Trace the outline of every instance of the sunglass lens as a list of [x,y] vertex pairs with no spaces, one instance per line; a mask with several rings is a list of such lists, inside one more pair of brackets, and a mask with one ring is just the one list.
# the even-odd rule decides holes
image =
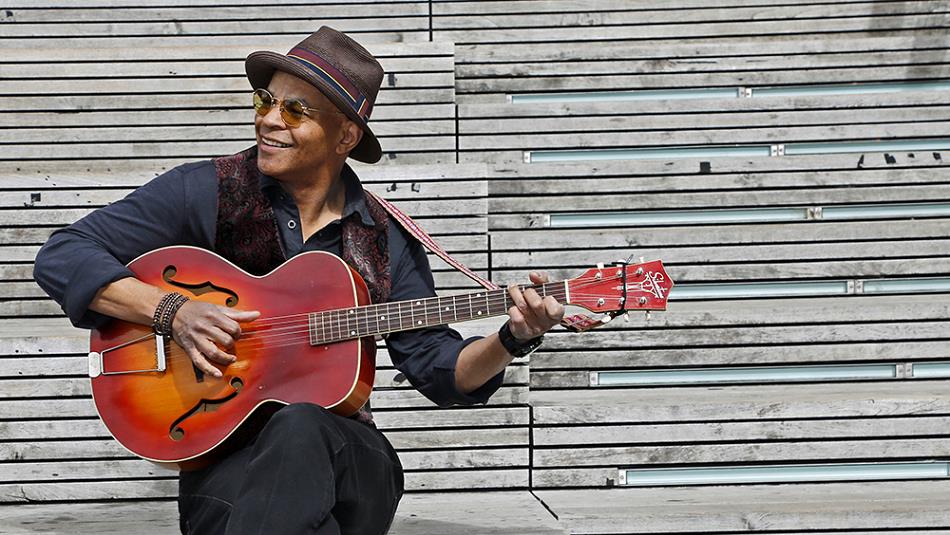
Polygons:
[[288,99],[283,102],[282,109],[282,117],[287,124],[293,126],[299,125],[303,118],[304,114],[304,106],[300,100],[294,99]]
[[258,114],[265,115],[269,112],[273,105],[273,98],[267,90],[258,89],[253,92],[253,105]]

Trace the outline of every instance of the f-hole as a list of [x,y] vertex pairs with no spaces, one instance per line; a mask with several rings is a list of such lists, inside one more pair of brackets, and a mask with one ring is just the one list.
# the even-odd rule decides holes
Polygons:
[[225,300],[225,305],[229,307],[233,307],[237,306],[239,299],[237,293],[230,289],[216,285],[210,281],[206,281],[198,283],[189,283],[173,280],[177,273],[177,268],[173,265],[169,265],[163,271],[162,277],[164,281],[170,285],[183,289],[191,293],[195,296],[216,292],[225,294],[229,297]]
[[186,434],[185,430],[180,426],[184,421],[196,414],[203,412],[213,412],[219,409],[225,403],[229,401],[239,394],[244,387],[244,383],[242,379],[238,377],[233,377],[228,381],[233,391],[223,398],[212,400],[202,399],[190,410],[177,419],[170,427],[169,436],[172,440],[177,442],[184,439]]

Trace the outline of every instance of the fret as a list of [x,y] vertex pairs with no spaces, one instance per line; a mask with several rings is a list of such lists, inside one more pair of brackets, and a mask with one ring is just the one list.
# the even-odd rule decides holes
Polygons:
[[317,345],[317,334],[315,326],[316,318],[316,314],[311,312],[308,316],[308,321],[309,335],[310,345],[313,346]]
[[327,314],[324,312],[320,313],[321,321],[321,329],[320,334],[322,341],[322,343],[326,343],[327,338],[326,333],[327,333],[326,326],[326,318]]
[[[424,312],[425,308],[422,301],[416,301],[410,306],[411,322],[412,327],[418,327],[424,325]],[[420,305],[423,309],[423,319],[417,320],[416,317],[417,313],[416,312]]]

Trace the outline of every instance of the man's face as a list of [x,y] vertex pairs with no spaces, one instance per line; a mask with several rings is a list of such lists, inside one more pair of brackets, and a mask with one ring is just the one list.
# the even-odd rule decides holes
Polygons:
[[344,116],[340,114],[334,104],[313,86],[301,79],[281,71],[275,71],[267,90],[278,100],[297,98],[303,101],[304,105],[326,111],[309,111],[298,126],[292,128],[285,124],[280,114],[279,106],[274,105],[266,116],[255,115],[255,127],[258,150],[258,166],[263,173],[281,180],[307,180],[319,166],[339,157],[335,150],[342,136],[341,126]]

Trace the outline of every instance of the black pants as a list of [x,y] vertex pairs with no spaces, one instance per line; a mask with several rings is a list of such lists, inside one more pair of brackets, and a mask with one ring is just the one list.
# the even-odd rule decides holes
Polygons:
[[330,534],[382,535],[388,530],[403,490],[402,468],[394,450],[384,436],[372,427],[354,420],[335,415],[316,405],[302,403],[289,405],[277,411],[253,442],[221,461],[205,469],[181,473],[179,484],[179,506],[181,533],[188,535],[265,535]]

